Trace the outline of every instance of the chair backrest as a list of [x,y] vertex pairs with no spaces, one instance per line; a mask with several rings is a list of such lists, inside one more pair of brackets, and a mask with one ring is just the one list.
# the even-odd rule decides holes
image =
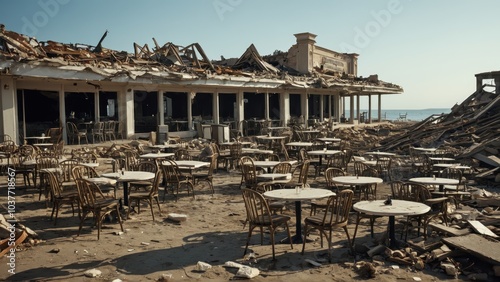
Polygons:
[[360,176],[377,177],[379,176],[379,171],[376,169],[372,167],[367,167],[361,172]]
[[56,158],[52,156],[49,156],[39,155],[36,157],[37,169],[50,168],[55,168],[59,167],[59,160]]
[[1,145],[3,153],[4,152],[9,153],[13,153],[17,150],[17,146],[15,142],[12,140],[5,140]]
[[217,167],[218,153],[213,153],[210,160],[210,165],[208,171],[208,176],[212,176],[214,171]]
[[75,165],[72,170],[72,174],[73,180],[75,180],[81,178],[89,178],[98,177],[98,174],[94,168],[92,167],[80,165]]
[[152,183],[151,189],[149,190],[149,194],[152,195],[157,195],[159,192],[159,187],[161,182],[163,178],[162,172],[159,170],[158,169],[155,173],[155,176]]
[[335,154],[328,157],[327,162],[327,167],[332,167],[337,168],[344,169],[344,154],[342,153],[337,153],[339,154]]
[[48,176],[48,180],[51,193],[53,197],[60,197],[63,191],[61,185],[60,179],[57,177],[56,173],[48,172],[47,171]]
[[254,164],[253,159],[247,156],[244,156],[240,158],[240,166],[241,172],[245,182],[246,187],[256,188],[257,181],[256,172],[256,168]]
[[164,178],[166,183],[179,183],[181,174],[177,164],[176,165],[175,161],[169,160],[165,160],[163,164],[161,166]]
[[69,159],[71,160],[66,160],[59,163],[59,166],[61,170],[60,173],[60,181],[62,182],[66,182],[73,181],[73,176],[72,171],[73,173],[73,168],[79,164],[77,160]]
[[80,205],[85,208],[98,208],[97,202],[101,199],[105,199],[106,198],[100,189],[98,185],[83,178],[79,178],[75,180],[78,192],[79,197]]
[[140,160],[133,168],[133,170],[138,171],[144,171],[156,173],[158,171],[158,167],[156,163],[156,162],[148,160]]
[[329,188],[337,188],[337,185],[332,180],[333,177],[342,176],[346,175],[345,171],[339,168],[333,167],[329,167],[325,170],[324,174],[326,183]]
[[18,154],[20,158],[20,161],[23,162],[27,160],[30,160],[35,158],[36,149],[31,145],[21,145],[18,149]]
[[273,167],[272,172],[275,173],[281,173],[285,174],[287,173],[291,173],[292,165],[288,162],[280,162]]
[[303,185],[307,184],[308,174],[309,169],[310,165],[310,160],[306,160],[308,159],[304,160],[300,166],[300,172],[298,180],[298,183],[305,184]]
[[73,136],[78,132],[76,124],[75,124],[72,122],[68,122],[66,123],[67,127],[68,135]]
[[359,176],[362,175],[363,171],[366,169],[370,168],[369,166],[360,161],[355,161],[353,166],[354,168],[354,174]]
[[329,225],[347,225],[349,217],[349,212],[351,211],[354,192],[349,189],[338,192],[336,196],[331,196],[328,200],[326,209],[327,213],[324,213],[323,219],[323,223],[329,223]]
[[240,158],[242,154],[242,144],[239,142],[234,142],[234,143],[230,145],[230,154],[231,158],[236,159],[240,159]]
[[128,170],[133,170],[133,169],[136,165],[138,162],[139,155],[137,151],[133,149],[126,149],[128,150],[124,150],[123,153],[125,157],[125,169]]
[[416,183],[405,183],[405,185],[409,185],[410,186],[411,194],[412,195],[411,200],[418,202],[425,203],[427,200],[432,198],[432,195],[427,187],[424,185]]
[[[59,143],[62,139],[62,134],[63,130],[62,127],[57,127],[55,128],[49,128],[47,131],[47,136],[49,136],[50,137],[49,142],[52,143]],[[78,132],[77,128],[76,131],[77,132]],[[75,127],[76,129],[76,124]]]
[[264,198],[262,194],[252,189],[242,188],[242,194],[245,205],[247,216],[248,221],[252,224],[262,225],[267,223],[269,226],[272,222],[271,213],[268,204],[267,200]]
[[413,200],[413,198],[411,190],[411,185],[408,185],[408,184],[401,181],[391,181],[390,183],[392,198],[402,200]]

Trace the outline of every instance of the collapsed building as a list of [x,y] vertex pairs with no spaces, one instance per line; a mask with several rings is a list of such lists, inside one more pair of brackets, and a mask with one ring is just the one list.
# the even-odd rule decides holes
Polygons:
[[[374,95],[378,100],[379,121],[382,95],[403,93],[402,87],[379,80],[376,74],[366,78],[357,76],[358,54],[340,53],[315,45],[315,35],[310,33],[295,34],[297,42],[286,52],[277,51],[269,56],[261,56],[253,44],[237,59],[210,60],[198,43],[183,47],[169,42],[161,46],[154,38],[154,47],[134,43],[134,53],[111,50],[103,47],[107,31],[95,46],[77,43],[67,44],[51,41],[41,41],[0,27],[0,87],[2,114],[0,118],[0,133],[9,135],[19,142],[26,136],[38,136],[49,127],[63,127],[63,139],[67,141],[65,123],[70,119],[84,122],[114,120],[120,124],[120,133],[127,137],[136,137],[168,125],[168,130],[181,137],[196,137],[197,124],[205,123],[218,124],[227,123],[237,128],[240,120],[265,120],[284,125],[297,118],[321,120],[340,121],[345,113],[346,99],[350,109],[350,116],[344,119],[352,124],[360,120],[359,106],[361,97],[368,99],[370,112]],[[373,122],[369,111],[367,122]]]

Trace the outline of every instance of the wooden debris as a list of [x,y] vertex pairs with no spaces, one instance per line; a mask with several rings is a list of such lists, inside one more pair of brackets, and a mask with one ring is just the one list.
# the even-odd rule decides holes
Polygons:
[[466,229],[458,229],[441,224],[433,222],[430,222],[428,226],[433,228],[433,229],[451,236],[462,236],[470,233],[470,230]]

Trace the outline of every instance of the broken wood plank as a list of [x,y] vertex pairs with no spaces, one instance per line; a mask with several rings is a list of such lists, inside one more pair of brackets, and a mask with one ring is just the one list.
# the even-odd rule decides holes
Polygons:
[[461,236],[466,235],[470,233],[470,230],[468,229],[458,229],[447,226],[442,224],[434,223],[433,222],[428,225],[430,227],[431,227],[436,230],[445,233],[446,235],[457,236]]
[[486,238],[480,235],[474,234],[469,234],[463,236],[443,238],[443,242],[448,245],[465,251],[483,260],[496,265],[500,264],[500,252],[498,251],[500,248],[500,244],[497,240],[490,238]]
[[480,222],[476,220],[467,220],[467,222],[471,225],[474,230],[480,234],[490,236],[496,238],[500,237],[498,236],[485,226]]

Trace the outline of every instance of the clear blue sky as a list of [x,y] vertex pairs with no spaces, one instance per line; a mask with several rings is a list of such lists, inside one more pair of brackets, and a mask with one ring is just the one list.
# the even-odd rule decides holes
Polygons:
[[380,79],[400,85],[406,90],[402,95],[384,96],[382,101],[383,109],[405,109],[450,108],[456,103],[460,103],[475,91],[475,73],[499,70],[500,54],[500,39],[498,35],[500,26],[500,1],[494,0],[471,1],[459,0],[448,1],[424,0],[357,0],[349,1],[327,0],[305,1],[291,0],[128,0],[9,0],[1,2],[0,23],[6,24],[6,29],[33,36],[42,41],[51,40],[66,43],[81,43],[95,45],[105,31],[110,31],[102,46],[107,48],[132,52],[134,42],[154,47],[153,37],[162,45],[167,42],[185,46],[198,41],[210,59],[239,57],[252,42],[263,56],[277,50],[287,51],[295,42],[294,33],[309,32],[316,34],[317,45],[340,52],[355,52],[359,54],[358,75],[363,76],[378,74]]

